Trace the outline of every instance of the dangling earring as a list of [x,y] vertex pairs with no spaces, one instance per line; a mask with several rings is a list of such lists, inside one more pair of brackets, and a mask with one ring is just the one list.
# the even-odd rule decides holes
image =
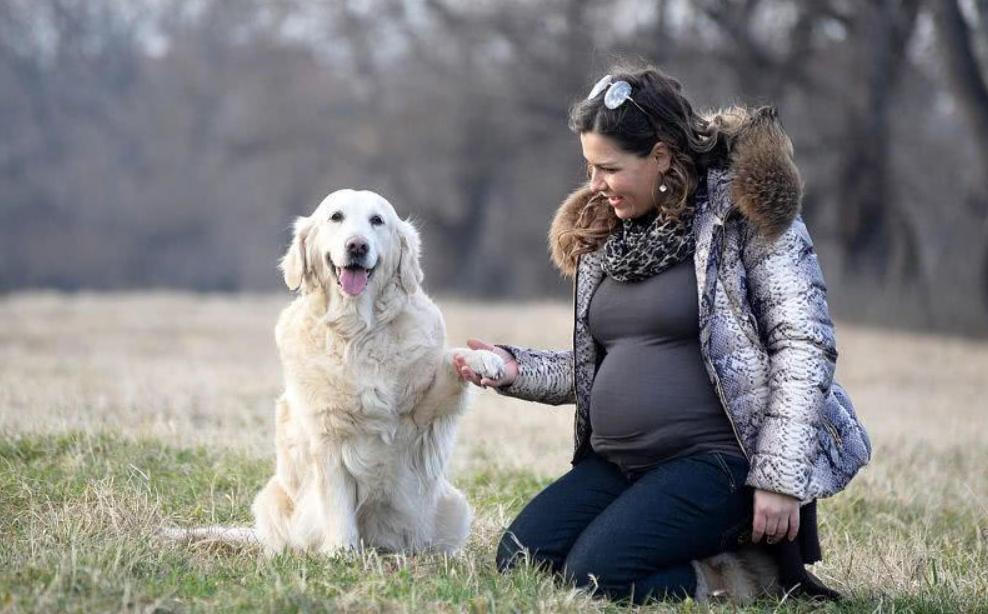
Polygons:
[[660,207],[660,205],[666,193],[669,189],[665,182],[664,175],[661,178],[661,184],[657,188],[653,188],[653,198],[656,208]]
[[660,176],[661,182],[657,190],[664,195],[669,189],[665,182],[665,175],[663,172]]

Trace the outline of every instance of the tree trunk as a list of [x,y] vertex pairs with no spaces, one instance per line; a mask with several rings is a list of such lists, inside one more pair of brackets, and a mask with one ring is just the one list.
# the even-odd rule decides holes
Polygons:
[[[938,32],[948,79],[953,94],[975,132],[974,142],[978,148],[982,170],[978,198],[983,202],[988,202],[988,87],[973,48],[970,31],[956,0],[935,0],[935,22]],[[988,214],[986,214],[980,271],[982,301],[988,306]],[[983,211],[988,211],[988,207],[982,207]],[[988,17],[987,13],[982,13],[983,17]]]
[[[901,281],[915,278],[918,272],[915,239],[908,230],[908,224],[893,223],[896,206],[890,184],[890,117],[893,95],[903,63],[905,48],[913,30],[918,10],[918,0],[881,0],[862,4],[856,30],[860,55],[867,61],[863,101],[849,112],[841,177],[842,196],[839,235],[844,250],[846,267],[858,275],[872,276],[885,280],[894,277]],[[900,270],[893,271],[890,266],[893,254]]]

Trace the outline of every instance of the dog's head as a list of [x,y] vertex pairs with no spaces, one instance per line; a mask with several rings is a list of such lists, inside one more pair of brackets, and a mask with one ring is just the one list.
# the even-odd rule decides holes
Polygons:
[[280,263],[285,282],[290,289],[307,293],[320,287],[327,292],[337,292],[345,299],[354,299],[369,293],[376,294],[393,284],[409,295],[419,289],[423,277],[419,262],[420,241],[418,233],[411,223],[400,219],[389,202],[375,192],[344,189],[329,194],[310,216],[296,219],[293,242]]

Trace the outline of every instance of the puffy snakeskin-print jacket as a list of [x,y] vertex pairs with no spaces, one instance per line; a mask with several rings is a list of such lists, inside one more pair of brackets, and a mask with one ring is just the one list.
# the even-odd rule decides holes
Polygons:
[[[826,289],[813,244],[799,213],[801,183],[791,159],[791,145],[770,109],[751,116],[745,114],[736,129],[731,165],[707,171],[706,195],[698,191],[694,223],[696,250],[694,257],[699,299],[700,343],[704,364],[751,466],[747,485],[808,500],[828,496],[840,491],[870,458],[871,444],[844,389],[833,380],[837,353],[834,332],[826,301]],[[519,377],[499,393],[552,405],[576,402],[574,463],[590,450],[589,397],[600,356],[588,329],[589,302],[603,277],[599,249],[568,262],[555,253],[556,265],[575,277],[575,315],[573,349],[558,351],[502,346],[518,359]],[[585,186],[562,203],[549,237],[558,237],[593,195]]]

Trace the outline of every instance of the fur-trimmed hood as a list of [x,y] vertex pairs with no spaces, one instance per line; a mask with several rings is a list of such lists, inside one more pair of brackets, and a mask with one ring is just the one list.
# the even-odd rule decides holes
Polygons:
[[[720,131],[727,136],[730,152],[728,172],[732,175],[731,196],[737,210],[766,238],[774,239],[784,232],[799,214],[802,195],[802,182],[793,158],[792,143],[782,127],[774,107],[764,107],[753,110],[742,107],[732,107],[705,116],[706,120],[719,127]],[[554,264],[565,276],[572,277],[575,273],[578,257],[574,254],[575,242],[569,233],[575,226],[581,212],[593,197],[589,184],[585,184],[568,196],[557,210],[548,235],[549,248]]]

